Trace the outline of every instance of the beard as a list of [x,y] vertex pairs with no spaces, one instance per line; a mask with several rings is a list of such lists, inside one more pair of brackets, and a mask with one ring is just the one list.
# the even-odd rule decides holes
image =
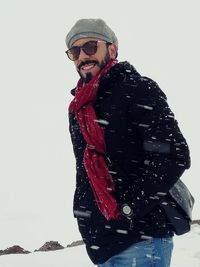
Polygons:
[[110,60],[111,59],[108,50],[104,58],[101,62],[99,62],[95,60],[87,60],[83,62],[82,61],[78,67],[78,72],[82,80],[86,83],[90,82],[92,80],[93,76],[94,75],[90,72],[86,73],[86,75],[84,76],[81,74],[80,69],[83,66],[87,64],[96,64],[100,69],[101,70],[105,67]]

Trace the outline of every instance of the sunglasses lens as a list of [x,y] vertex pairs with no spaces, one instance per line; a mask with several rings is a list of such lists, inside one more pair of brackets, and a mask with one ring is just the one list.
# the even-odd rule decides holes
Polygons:
[[67,54],[70,60],[74,60],[73,61],[78,59],[80,52],[80,47],[76,46],[73,47],[67,51]]
[[88,55],[94,55],[97,51],[97,41],[90,41],[86,43],[85,43],[82,48],[84,52]]
[[94,55],[97,51],[97,41],[89,41],[84,44],[85,45],[78,47],[80,46],[74,46],[68,50],[66,52],[70,60],[74,61],[78,59],[80,54],[81,49],[83,50],[85,54],[90,55]]

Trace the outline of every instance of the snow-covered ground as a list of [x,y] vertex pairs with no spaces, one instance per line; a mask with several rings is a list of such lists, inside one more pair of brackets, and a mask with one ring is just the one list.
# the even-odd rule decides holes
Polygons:
[[[0,257],[0,266],[5,267],[64,267],[68,266],[79,267],[90,267],[94,266],[89,259],[86,253],[84,246],[77,246],[79,247],[66,248],[62,250],[51,252],[37,252],[29,254],[23,255],[6,255]],[[175,237],[174,244],[175,245],[174,249],[172,262],[171,267],[189,267],[200,267],[200,225],[193,225],[191,232],[179,237]]]

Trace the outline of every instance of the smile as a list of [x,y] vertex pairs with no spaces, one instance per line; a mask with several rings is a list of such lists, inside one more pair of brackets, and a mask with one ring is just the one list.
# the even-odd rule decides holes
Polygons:
[[81,67],[81,70],[87,71],[92,69],[96,64],[92,63],[88,64],[87,64]]

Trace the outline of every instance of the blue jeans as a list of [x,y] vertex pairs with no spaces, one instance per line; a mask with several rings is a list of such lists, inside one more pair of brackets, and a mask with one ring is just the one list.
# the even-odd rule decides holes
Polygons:
[[131,246],[125,250],[118,254],[110,258],[109,260],[102,264],[99,264],[98,267],[168,267],[170,266],[171,256],[173,248],[173,239],[171,238],[152,238],[148,240],[142,241]]

